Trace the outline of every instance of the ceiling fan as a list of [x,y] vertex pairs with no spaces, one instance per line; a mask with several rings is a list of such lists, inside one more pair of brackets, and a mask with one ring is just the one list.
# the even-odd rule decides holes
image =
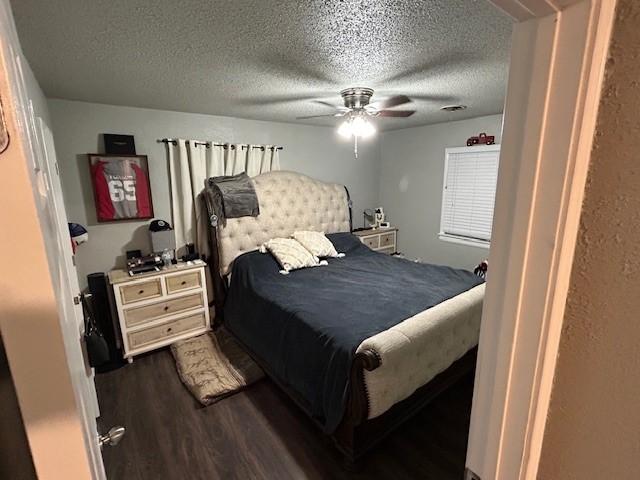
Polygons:
[[344,106],[336,106],[330,103],[318,100],[316,103],[330,107],[335,108],[337,112],[330,114],[305,116],[297,117],[297,119],[306,119],[331,116],[340,117],[353,113],[374,117],[408,117],[415,113],[415,110],[386,110],[389,108],[412,102],[411,99],[404,95],[396,95],[383,100],[370,103],[374,90],[370,88],[362,87],[353,87],[342,90],[339,94],[343,97]]
[[314,102],[336,109],[336,113],[297,117],[297,119],[306,119],[324,117],[345,117],[345,121],[338,128],[338,133],[347,138],[354,137],[354,154],[357,159],[357,145],[359,137],[367,138],[375,134],[376,129],[369,119],[373,117],[408,117],[414,114],[416,110],[389,110],[389,108],[412,102],[410,98],[404,95],[398,95],[382,100],[371,103],[371,98],[374,92],[372,88],[360,87],[350,87],[340,92],[345,106],[336,106],[323,100]]

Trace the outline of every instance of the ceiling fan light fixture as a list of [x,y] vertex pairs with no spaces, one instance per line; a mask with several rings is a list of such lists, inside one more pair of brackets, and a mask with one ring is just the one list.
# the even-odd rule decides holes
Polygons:
[[343,122],[342,122],[338,128],[337,133],[341,136],[348,139],[349,137],[350,139],[353,134],[353,132],[351,120],[347,120]]
[[365,138],[369,138],[375,134],[376,130],[372,123],[368,120],[360,116],[353,118],[351,127],[353,136]]
[[[358,158],[358,140],[371,138],[378,132],[371,119],[378,117],[407,117],[415,113],[415,110],[388,110],[391,108],[410,103],[411,99],[405,95],[395,95],[382,100],[370,103],[371,98],[374,92],[372,88],[360,87],[346,88],[340,92],[344,103],[344,107],[335,107],[337,111],[333,114],[298,117],[300,119],[305,119],[330,116],[341,117],[345,119],[337,128],[337,134],[346,139],[353,139],[354,147],[354,157]],[[316,103],[332,107],[334,106],[318,99]]]
[[339,126],[336,132],[341,136],[348,139],[353,137],[360,138],[370,138],[376,133],[376,129],[372,122],[361,116],[356,116],[348,119]]

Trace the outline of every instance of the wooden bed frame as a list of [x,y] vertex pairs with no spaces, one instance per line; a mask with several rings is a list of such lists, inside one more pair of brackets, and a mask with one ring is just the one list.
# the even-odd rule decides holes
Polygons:
[[[364,372],[374,370],[380,366],[380,360],[373,350],[366,349],[356,354],[351,368],[349,390],[346,411],[341,423],[331,437],[338,450],[344,455],[345,467],[351,470],[356,469],[358,460],[396,428],[410,418],[441,393],[466,375],[471,374],[475,368],[477,352],[476,346],[426,384],[414,392],[411,396],[396,404],[383,414],[373,419],[368,419],[369,411],[369,404]],[[206,259],[210,270],[214,295],[215,320],[214,327],[220,327],[224,321],[223,309],[227,291],[227,284],[220,272],[220,257],[218,247],[217,225],[215,219],[210,222],[209,235],[211,257]],[[308,415],[311,410],[307,402],[296,392],[281,383],[271,370],[268,364],[264,361],[239,339],[233,336],[264,371],[271,380],[275,383]],[[352,230],[351,201],[349,201],[349,222]],[[208,211],[211,212],[210,205],[207,205]]]

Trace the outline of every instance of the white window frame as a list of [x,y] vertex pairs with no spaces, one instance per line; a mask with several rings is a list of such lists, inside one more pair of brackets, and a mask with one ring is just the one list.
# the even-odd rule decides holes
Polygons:
[[470,246],[478,247],[488,249],[490,248],[490,241],[469,237],[447,233],[445,233],[444,225],[445,201],[445,189],[447,182],[447,178],[449,166],[449,155],[458,153],[479,152],[500,152],[500,144],[494,144],[490,145],[478,145],[462,147],[450,147],[445,149],[445,162],[442,189],[442,199],[441,204],[440,227],[438,235],[438,239],[448,242]]

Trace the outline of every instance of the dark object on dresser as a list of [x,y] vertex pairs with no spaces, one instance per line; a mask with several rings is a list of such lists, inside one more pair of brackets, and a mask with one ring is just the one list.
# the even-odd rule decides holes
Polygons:
[[130,276],[134,276],[138,274],[156,271],[159,271],[163,265],[163,261],[160,255],[152,253],[152,254],[131,258],[127,260],[127,269]]
[[181,260],[184,262],[192,261],[200,258],[199,254],[196,251],[195,246],[193,243],[189,243],[185,245],[186,249],[186,254],[182,256]]
[[151,232],[170,231],[172,230],[171,226],[168,222],[158,219],[160,220],[154,220],[150,223],[149,227],[149,231]]
[[130,250],[126,251],[126,259],[128,260],[136,258],[142,257],[142,251],[140,250]]
[[136,155],[136,151],[134,138],[132,135],[112,134],[107,134],[103,134],[105,150],[105,153],[109,154],[128,155]]

